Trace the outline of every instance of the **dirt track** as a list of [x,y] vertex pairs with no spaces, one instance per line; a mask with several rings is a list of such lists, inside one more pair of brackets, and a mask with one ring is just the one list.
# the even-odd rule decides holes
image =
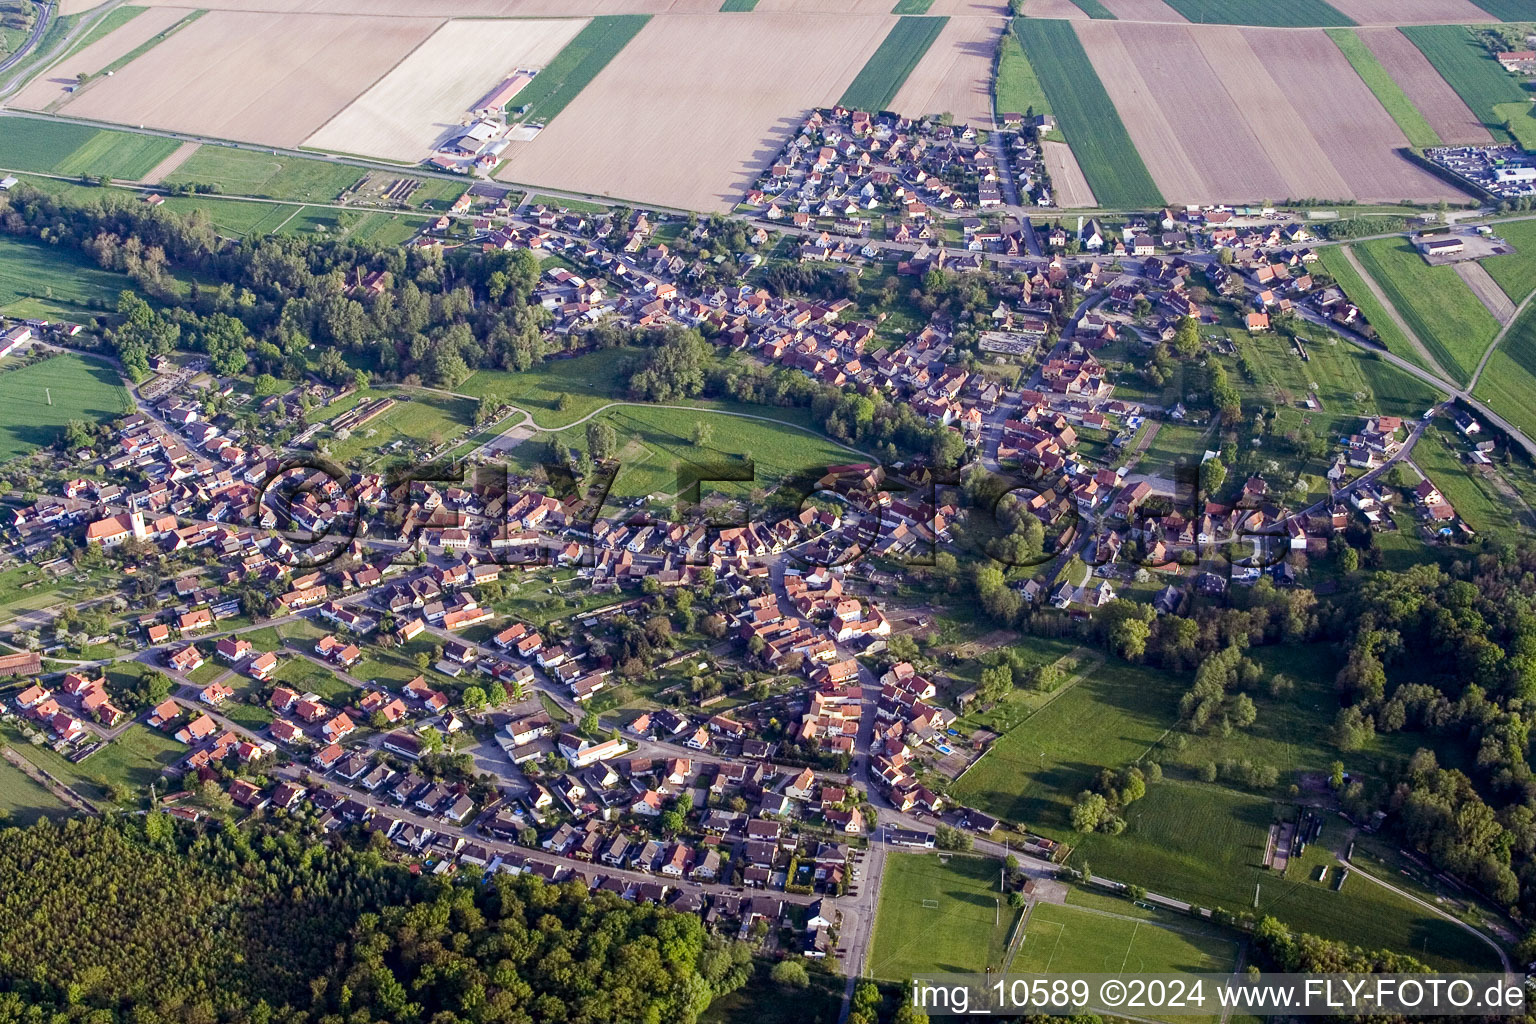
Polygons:
[[1457,273],[1501,325],[1508,324],[1515,314],[1515,305],[1481,264],[1475,261],[1467,261],[1454,264]]
[[192,13],[188,8],[164,7],[144,11],[108,34],[58,62],[45,73],[35,79],[16,95],[10,104],[23,109],[43,111],[49,104],[68,99],[80,73],[95,74]]

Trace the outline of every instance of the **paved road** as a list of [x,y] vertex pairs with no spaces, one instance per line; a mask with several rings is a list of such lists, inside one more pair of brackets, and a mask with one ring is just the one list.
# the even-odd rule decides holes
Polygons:
[[42,38],[53,16],[55,8],[51,0],[35,0],[38,9],[32,30],[25,42],[0,63],[0,73],[3,73],[23,60]]

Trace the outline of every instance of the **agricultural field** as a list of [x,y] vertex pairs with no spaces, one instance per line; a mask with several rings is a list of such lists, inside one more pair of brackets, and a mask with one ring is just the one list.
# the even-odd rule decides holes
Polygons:
[[1015,22],[1015,32],[1042,86],[1058,122],[1098,202],[1110,207],[1144,207],[1162,205],[1163,199],[1087,55],[1072,28],[1067,22],[1021,19]]
[[[834,104],[890,29],[892,16],[767,12],[761,6],[752,16],[658,14],[532,143],[513,145],[498,177],[510,182],[698,210],[730,210],[795,129],[806,109]],[[675,135],[654,130],[657,110],[666,110],[673,124],[688,124],[688,145],[677,145]]]
[[933,854],[890,853],[887,857],[867,967],[871,976],[900,981],[922,972],[976,972],[1000,968],[1019,911],[1008,907],[998,891],[1000,861],[957,853],[945,862]]
[[0,236],[0,311],[13,315],[75,317],[81,319],[115,309],[119,292],[132,284],[126,276],[100,269],[75,250],[11,236]]
[[18,768],[6,761],[0,760],[0,827],[20,826],[26,828],[41,818],[62,815],[66,810],[65,806],[44,787]]
[[1520,102],[1529,98],[1515,78],[1506,72],[1478,40],[1471,29],[1459,26],[1407,26],[1400,30],[1417,47],[1473,113],[1498,140],[1505,141],[1506,137],[1495,109],[1499,104]]
[[188,215],[201,210],[220,234],[231,237],[259,237],[273,232],[293,218],[300,208],[291,204],[247,202],[238,200],[224,200],[201,196],[174,196],[167,199],[164,208],[180,214]]
[[938,37],[949,19],[907,16],[898,20],[839,99],[839,104],[854,109],[875,111],[888,109],[903,84]]
[[1451,266],[1430,267],[1407,240],[1392,237],[1353,246],[1356,255],[1409,327],[1453,379],[1465,385],[1501,326]]
[[14,116],[0,118],[0,136],[5,137],[5,147],[0,152],[0,164],[9,170],[72,176],[106,176],[127,180],[139,180],[179,146],[174,140]]
[[[1328,0],[1330,5],[1362,25],[1387,27],[1420,24],[1454,24],[1463,25],[1494,20],[1473,0]],[[1511,0],[1522,4],[1525,0]]]
[[1015,34],[1010,33],[1003,38],[994,85],[997,111],[1004,112],[1047,114],[1052,113],[1049,101]]
[[171,34],[145,55],[72,97],[62,109],[72,116],[295,148],[429,36],[441,22],[433,17],[397,18],[234,11],[213,11]]
[[1165,781],[1149,787],[1147,796],[1127,808],[1127,829],[1118,836],[1095,834],[1081,837],[1072,857],[1091,862],[1095,874],[1145,886],[1149,890],[1209,907],[1219,906],[1234,910],[1252,908],[1257,887],[1259,914],[1270,914],[1303,931],[1369,948],[1389,948],[1412,954],[1439,970],[1493,969],[1497,962],[1488,946],[1456,925],[1365,879],[1353,877],[1342,891],[1310,879],[1318,865],[1331,862],[1335,851],[1343,845],[1344,824],[1338,818],[1328,818],[1321,839],[1281,875],[1261,866],[1269,825],[1281,816],[1295,818],[1296,808],[1214,786]]
[[951,787],[955,799],[1012,822],[1060,836],[1068,832],[1068,806],[1103,766],[1119,767],[1145,755],[1174,723],[1178,698],[1188,684],[1171,674],[1118,662],[1103,663],[1074,686],[1060,690],[1044,707],[992,743],[992,748]]
[[1384,108],[1392,117],[1412,145],[1421,148],[1441,145],[1441,137],[1356,32],[1347,28],[1327,29],[1327,34],[1336,44]]
[[[114,24],[110,32],[100,33],[94,41],[73,50],[51,66],[47,72],[35,78],[14,97],[13,105],[23,109],[44,110],[71,97],[81,75],[97,75],[179,23],[190,13],[186,10],[172,7],[157,8],[120,8],[103,20],[103,25]],[[137,16],[121,20],[116,16],[126,9]]]
[[927,14],[933,4],[934,0],[898,0],[890,13],[897,15],[922,15]]
[[1191,920],[1176,927],[1113,911],[1039,902],[1029,916],[1022,944],[1009,971],[1022,974],[1069,973],[1143,974],[1224,973],[1231,970],[1237,962],[1238,944]]
[[1378,340],[1387,350],[1400,357],[1430,369],[1418,352],[1375,296],[1363,278],[1346,257],[1346,247],[1334,246],[1320,250],[1321,261],[1325,269],[1354,304],[1358,306],[1365,318],[1376,331]]
[[358,168],[323,160],[278,156],[252,150],[205,144],[163,180],[165,184],[214,185],[221,191],[233,194],[283,200],[330,202],[358,181],[363,173]]
[[1492,257],[1479,261],[1484,270],[1494,279],[1512,302],[1519,304],[1536,289],[1536,221],[1509,221],[1493,225],[1494,233],[1515,249],[1513,253]]
[[1191,23],[1244,25],[1277,27],[1344,26],[1354,24],[1352,20],[1322,0],[1291,0],[1283,4],[1268,0],[1163,0]]
[[1116,19],[1116,14],[1098,0],[1071,0],[1071,2],[1091,18],[1112,20]]
[[567,359],[549,359],[522,372],[479,369],[455,389],[476,398],[491,396],[529,412],[540,429],[559,429],[611,402],[625,391],[632,361],[642,356],[640,350],[628,348],[602,349]]
[[725,0],[720,8],[720,12],[725,13],[744,13],[751,12],[756,6],[758,0]]
[[[1330,31],[1336,40],[1353,33],[1400,89],[1413,109],[1417,111],[1440,139],[1447,143],[1488,144],[1492,137],[1481,121],[1415,45],[1397,28],[1376,27],[1352,30],[1344,29]],[[1377,93],[1389,111],[1394,111],[1381,92]],[[1406,134],[1413,138],[1401,119]]]
[[[907,78],[892,102],[892,110],[913,116],[948,113],[958,122],[989,126],[993,121],[992,93],[993,59],[1005,28],[1002,19],[950,18],[926,54]],[[1009,111],[1026,109],[1007,107]]]
[[[516,68],[544,68],[589,24],[584,19],[453,20],[444,24],[431,37],[305,141],[306,147],[411,162],[425,159],[445,136],[460,130],[460,123],[469,109]],[[524,93],[534,89],[543,72],[524,88]],[[513,102],[523,102],[521,93]]]
[[0,727],[0,733],[18,753],[87,799],[109,806],[115,804],[109,795],[109,786],[123,786],[128,792],[122,806],[137,806],[147,786],[158,781],[164,770],[186,755],[187,748],[178,742],[141,724],[130,724],[119,737],[78,764],[72,764],[46,746],[32,746],[11,726]]
[[1532,17],[1532,11],[1527,0],[1471,0],[1476,6],[1499,20],[1507,22],[1516,22],[1529,21]]
[[1475,387],[1474,394],[1529,437],[1536,438],[1536,411],[1530,397],[1536,393],[1536,306],[1527,308],[1491,356]]
[[519,119],[547,124],[568,106],[644,27],[649,19],[647,15],[609,15],[592,19],[515,98]]

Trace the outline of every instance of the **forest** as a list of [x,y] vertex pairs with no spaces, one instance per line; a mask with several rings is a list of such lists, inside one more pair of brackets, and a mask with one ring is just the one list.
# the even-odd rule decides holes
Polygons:
[[0,1020],[212,1024],[219,1021],[296,1024],[634,1021],[693,1022],[714,998],[745,983],[753,967],[748,946],[707,935],[698,916],[631,904],[579,884],[547,885],[534,876],[498,874],[486,882],[414,875],[361,833],[331,842],[298,818],[242,826],[189,826],[156,811],[137,817],[75,819],[0,832],[0,858],[8,879],[0,891]]

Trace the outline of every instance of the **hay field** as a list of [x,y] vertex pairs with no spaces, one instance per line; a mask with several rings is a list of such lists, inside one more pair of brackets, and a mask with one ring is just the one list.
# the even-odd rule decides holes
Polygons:
[[[1332,45],[1318,33],[1248,29],[1242,31],[1261,61],[1304,124],[1309,127],[1332,165],[1348,184],[1354,198],[1364,201],[1396,201],[1404,198],[1416,201],[1464,200],[1464,193],[1400,156],[1396,151],[1408,144],[1402,132],[1336,46]],[[1320,194],[1309,190],[1298,195],[1311,196]]]
[[436,18],[377,18],[320,14],[302,16],[214,10],[179,31],[107,80],[101,81],[65,105],[69,115],[287,147],[297,146],[411,51],[442,23]]
[[408,161],[424,159],[445,131],[460,124],[468,108],[517,67],[544,67],[588,22],[587,18],[540,20],[456,20],[447,22],[380,79],[304,142],[312,148]]
[[671,15],[655,17],[532,143],[514,143],[498,177],[510,181],[701,210],[729,210],[813,107],[833,104],[894,25],[894,17],[761,13],[761,7],[750,15]]
[[1410,40],[1395,28],[1357,29],[1358,36],[1445,143],[1489,144],[1493,140],[1486,128]]
[[1089,184],[1069,145],[1058,141],[1045,141],[1041,144],[1043,161],[1052,181],[1053,197],[1057,208],[1091,208],[1097,206],[1097,201]]
[[987,125],[992,124],[992,65],[1004,24],[1002,20],[952,16],[937,39],[897,93],[892,106],[897,112],[913,116],[949,112],[957,122]]
[[1498,21],[1494,17],[1468,0],[1329,0],[1329,4],[1361,25],[1392,26],[1410,24],[1462,24]]
[[116,29],[54,64],[46,73],[35,78],[11,100],[11,106],[31,110],[44,110],[50,104],[66,99],[71,95],[68,88],[76,83],[79,73],[95,74],[134,50],[191,13],[189,8],[163,7],[143,11]]

